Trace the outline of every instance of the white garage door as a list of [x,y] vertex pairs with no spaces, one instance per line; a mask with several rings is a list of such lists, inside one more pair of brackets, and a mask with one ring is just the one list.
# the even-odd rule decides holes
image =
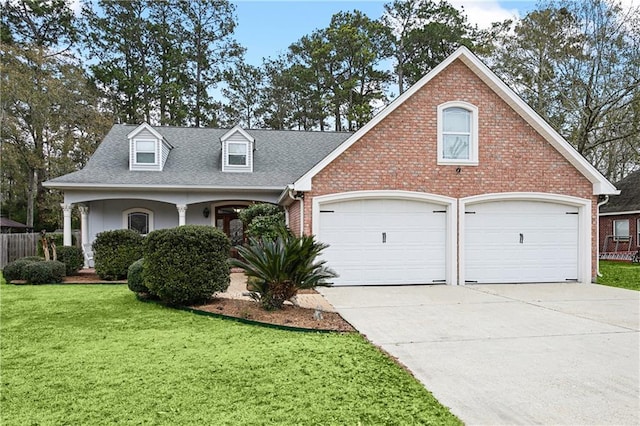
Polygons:
[[497,201],[466,206],[465,215],[464,244],[465,282],[492,283],[563,282],[578,279],[578,208],[554,203],[521,201]]
[[431,284],[445,282],[446,208],[440,205],[410,200],[382,199],[361,199],[321,204],[319,218],[319,240],[330,245],[323,255],[329,266],[341,276],[334,281],[335,285]]

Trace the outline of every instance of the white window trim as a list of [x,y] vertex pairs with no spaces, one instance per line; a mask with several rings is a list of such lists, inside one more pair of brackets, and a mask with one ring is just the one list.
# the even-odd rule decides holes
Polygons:
[[[630,224],[631,226],[629,219],[617,219],[612,221],[612,233],[614,240],[614,241],[623,240],[627,240],[631,235],[630,233],[631,229]],[[616,232],[616,223],[618,222],[626,222],[627,224],[627,234],[625,235],[617,235]]]
[[[437,110],[437,165],[463,165],[474,166],[478,165],[478,109],[475,105],[461,101],[452,101],[438,105]],[[443,157],[443,148],[444,144],[443,135],[443,110],[454,107],[461,108],[471,112],[471,129],[469,153],[469,159],[447,159]]]
[[[227,167],[232,167],[245,168],[249,167],[249,142],[235,141],[227,141],[227,155],[226,157]],[[229,158],[232,154],[230,149],[231,145],[244,145],[244,164],[229,164]]]
[[[224,162],[225,160],[225,169],[230,170],[238,169],[243,171],[250,167],[250,151],[251,147],[249,142],[241,141],[225,141],[226,147],[225,153],[226,151]],[[229,163],[230,149],[229,149],[231,144],[244,145],[245,149],[245,164],[241,165],[237,164],[233,165]]]
[[[154,139],[143,139],[133,138],[133,164],[137,166],[158,166],[159,162],[158,141]],[[154,148],[153,152],[154,156],[154,163],[138,162],[137,159],[137,152],[144,153],[149,153],[152,151],[137,151],[137,142],[151,142],[154,144]]]
[[[123,229],[129,229],[128,215],[132,213],[144,213],[148,215],[148,232],[152,232],[154,229],[154,215],[153,211],[145,208],[130,208],[122,212],[122,217]],[[147,234],[142,234],[145,235]]]

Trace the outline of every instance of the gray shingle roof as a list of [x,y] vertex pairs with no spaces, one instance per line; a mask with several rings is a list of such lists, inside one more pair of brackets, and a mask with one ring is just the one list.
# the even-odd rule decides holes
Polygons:
[[184,186],[272,188],[283,188],[301,176],[349,137],[351,133],[337,132],[316,132],[261,130],[246,130],[255,140],[254,173],[221,172],[221,138],[229,129],[190,128],[184,127],[154,127],[173,147],[162,171],[129,171],[129,148],[127,135],[138,126],[128,125],[114,125],[83,169],[48,181],[47,186],[56,187],[56,184],[91,185]]
[[634,211],[640,211],[640,170],[638,170],[614,185],[621,191],[620,195],[614,196],[610,196],[609,202],[600,208],[601,213],[608,213]]

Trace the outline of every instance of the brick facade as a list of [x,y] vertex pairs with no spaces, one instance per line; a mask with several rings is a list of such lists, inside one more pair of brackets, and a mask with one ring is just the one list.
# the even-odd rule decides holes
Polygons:
[[[457,198],[490,193],[519,192],[540,192],[567,195],[591,200],[594,219],[597,201],[592,184],[549,143],[459,59],[453,62],[315,176],[312,181],[312,191],[305,194],[304,207],[304,233],[312,233],[312,198],[320,195],[361,190],[399,190],[423,192]],[[448,101],[464,101],[477,106],[479,117],[479,164],[475,166],[437,165],[437,106]],[[593,276],[595,271],[596,223],[593,219],[592,230]],[[295,215],[290,209],[290,219]]]
[[640,249],[640,234],[639,236],[640,228],[640,213],[635,214],[600,216],[599,237],[599,247],[601,251],[615,251],[616,246],[614,242],[609,241],[608,247],[604,247],[606,237],[614,234],[613,225],[615,220],[629,220],[629,234],[632,238],[631,244],[624,242],[620,242],[618,245],[618,251],[634,251]]

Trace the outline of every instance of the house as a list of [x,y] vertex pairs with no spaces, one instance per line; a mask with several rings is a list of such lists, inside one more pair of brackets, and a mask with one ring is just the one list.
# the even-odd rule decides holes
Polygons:
[[600,259],[629,260],[640,248],[640,169],[630,174],[615,185],[620,191],[620,195],[611,196],[600,208],[599,228],[600,254]]
[[618,194],[618,190],[464,46],[460,48],[354,134],[234,129],[227,130],[115,125],[83,170],[46,182],[46,186],[64,191],[65,235],[69,236],[71,208],[79,205],[84,241],[90,241],[102,230],[128,227],[145,233],[155,229],[185,224],[209,224],[223,229],[238,244],[240,229],[237,210],[254,201],[275,202],[285,207],[288,224],[295,233],[315,234],[320,241],[330,244],[323,256],[340,275],[335,285],[445,284],[592,281],[597,268],[597,196]]

